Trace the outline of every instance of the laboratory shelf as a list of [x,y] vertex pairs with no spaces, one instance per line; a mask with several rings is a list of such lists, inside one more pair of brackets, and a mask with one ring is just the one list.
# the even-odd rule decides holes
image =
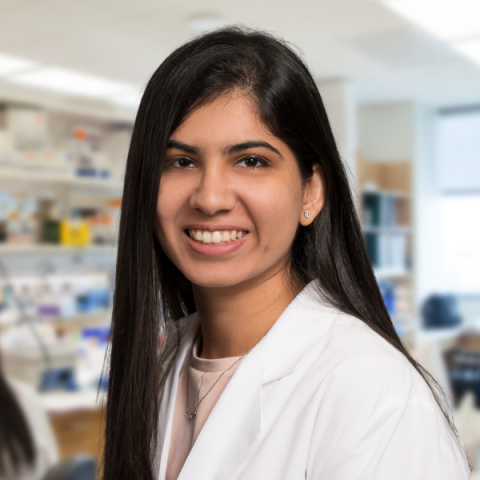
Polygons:
[[112,179],[81,177],[75,176],[67,173],[52,171],[43,171],[39,169],[33,169],[29,170],[25,169],[4,166],[0,168],[0,185],[13,182],[32,183],[39,185],[53,185],[51,184],[63,185],[74,188],[100,189],[117,191],[121,194],[123,190],[123,182]]
[[410,270],[391,268],[374,268],[374,273],[377,279],[377,280],[392,279],[406,279],[410,278],[412,274]]
[[404,233],[411,233],[411,226],[401,226],[397,225],[389,226],[373,226],[365,225],[362,227],[364,233],[385,233],[389,234]]
[[51,255],[74,254],[78,253],[79,254],[85,253],[92,254],[116,254],[117,252],[116,246],[112,245],[102,245],[74,246],[53,245],[47,244],[0,244],[0,256],[15,255],[23,255],[27,254],[34,255],[42,255],[46,254]]

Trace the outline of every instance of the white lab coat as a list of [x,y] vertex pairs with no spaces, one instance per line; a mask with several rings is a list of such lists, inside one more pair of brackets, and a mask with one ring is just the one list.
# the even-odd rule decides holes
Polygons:
[[[404,356],[360,320],[322,305],[312,294],[313,288],[311,283],[294,299],[265,336],[243,360],[224,390],[201,431],[177,480],[465,480],[469,478],[468,463],[425,382]],[[179,374],[199,327],[197,316],[192,315],[184,319],[191,324],[183,338],[175,364],[168,378],[161,406],[159,428],[159,480],[164,480],[171,438],[172,421]]]

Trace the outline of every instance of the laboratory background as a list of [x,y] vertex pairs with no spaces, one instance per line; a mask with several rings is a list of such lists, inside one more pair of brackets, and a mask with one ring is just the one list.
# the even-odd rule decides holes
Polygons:
[[0,354],[3,373],[32,387],[51,425],[58,451],[58,462],[80,457],[100,464],[103,414],[108,375],[102,370],[108,349],[119,218],[127,154],[137,107],[148,78],[171,51],[197,34],[226,25],[239,24],[276,33],[299,48],[318,85],[356,196],[366,244],[388,312],[405,345],[435,377],[444,389],[474,470],[480,472],[480,1],[474,0],[202,0],[0,0]]

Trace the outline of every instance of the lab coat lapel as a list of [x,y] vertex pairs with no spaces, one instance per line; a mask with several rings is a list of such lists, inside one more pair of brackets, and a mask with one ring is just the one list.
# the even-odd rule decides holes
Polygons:
[[262,351],[262,384],[274,381],[292,373],[302,361],[318,343],[320,339],[331,326],[339,311],[319,301],[319,288],[315,280],[305,287],[288,306],[266,335],[258,345]]
[[261,358],[259,350],[253,349],[242,361],[215,405],[200,433],[179,475],[178,480],[224,480],[246,453],[260,430],[261,420],[261,381],[260,368]]
[[262,411],[268,410],[268,396],[262,392],[263,385],[292,373],[295,369],[330,327],[337,312],[330,308],[320,305],[314,292],[314,286],[312,282],[296,297],[278,319],[267,334],[250,352],[242,361],[218,400],[201,431],[180,473],[178,480],[225,480],[245,455],[262,428]]

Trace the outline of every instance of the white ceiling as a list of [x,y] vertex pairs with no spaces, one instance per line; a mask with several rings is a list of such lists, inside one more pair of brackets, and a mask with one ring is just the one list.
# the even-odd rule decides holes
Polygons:
[[363,103],[412,99],[437,105],[451,105],[467,103],[480,103],[480,66],[474,65],[450,50],[448,46],[420,31],[373,0],[205,0],[201,2],[189,0],[0,0],[0,53],[20,56],[46,64],[67,68],[143,86],[155,69],[170,52],[194,34],[189,25],[190,19],[197,14],[217,15],[226,24],[238,23],[278,33],[301,49],[316,78],[348,77],[355,81],[359,100]]

